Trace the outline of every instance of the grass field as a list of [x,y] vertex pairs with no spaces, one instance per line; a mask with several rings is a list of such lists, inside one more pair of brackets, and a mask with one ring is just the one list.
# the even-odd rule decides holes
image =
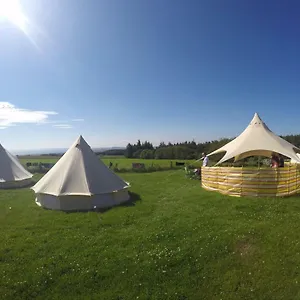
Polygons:
[[0,191],[0,299],[7,299],[193,299],[300,299],[300,230],[300,197],[272,199],[233,198],[202,190],[199,181],[186,179],[183,171],[172,171],[141,174],[129,173],[122,174],[123,178],[132,184],[133,201],[126,206],[116,207],[105,212],[69,213],[45,210],[35,205],[33,192],[29,189]]
[[[153,165],[156,166],[166,167],[170,167],[171,161],[174,167],[176,161],[183,162],[192,163],[197,166],[198,164],[200,167],[201,163],[200,162],[196,163],[195,164],[195,160],[176,160],[162,159],[158,160],[152,159],[128,159],[123,157],[117,156],[113,156],[115,157],[101,157],[102,161],[107,165],[109,165],[109,162],[112,162],[114,166],[118,163],[118,168],[130,168],[132,167],[132,163],[144,163],[146,167],[149,167]],[[32,162],[55,163],[60,158],[58,157],[53,157],[37,156],[34,156],[30,157],[21,157],[20,160],[22,164],[26,164],[26,162]]]

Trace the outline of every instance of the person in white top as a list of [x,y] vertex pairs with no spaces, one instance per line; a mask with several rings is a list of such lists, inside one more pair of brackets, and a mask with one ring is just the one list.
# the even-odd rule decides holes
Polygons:
[[207,155],[205,154],[207,153],[202,153],[202,156],[204,156],[200,159],[202,160],[203,159],[203,164],[202,165],[203,167],[207,167],[208,165],[209,159]]

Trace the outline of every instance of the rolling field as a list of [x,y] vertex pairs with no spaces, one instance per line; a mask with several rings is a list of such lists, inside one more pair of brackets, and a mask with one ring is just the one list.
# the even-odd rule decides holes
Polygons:
[[259,199],[253,198],[233,198],[202,190],[199,181],[186,179],[182,170],[141,174],[131,173],[122,174],[123,178],[131,183],[132,201],[125,206],[115,207],[105,212],[69,213],[46,210],[35,205],[33,192],[28,189],[0,191],[0,299],[7,299],[161,299],[208,299],[300,299],[300,293],[300,201],[300,197]]
[[[118,168],[130,168],[132,167],[132,163],[144,163],[146,167],[149,167],[153,165],[156,166],[166,167],[170,167],[171,161],[174,167],[176,161],[181,162],[193,163],[193,165],[200,166],[202,162],[195,163],[195,160],[177,160],[161,159],[157,160],[153,159],[130,159],[118,156],[113,156],[109,157],[105,156],[107,157],[101,157],[101,159],[107,166],[111,162],[112,162],[114,166],[118,163]],[[35,162],[52,163],[56,163],[59,158],[60,157],[55,157],[35,156],[31,156],[29,157],[21,157],[20,160],[22,164],[26,164],[27,162],[31,162],[31,163]]]

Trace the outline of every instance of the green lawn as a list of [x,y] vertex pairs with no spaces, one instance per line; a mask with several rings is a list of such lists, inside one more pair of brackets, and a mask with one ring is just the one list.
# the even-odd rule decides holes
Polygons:
[[102,213],[91,212],[85,213],[68,213],[46,210],[35,205],[33,192],[28,189],[0,191],[0,299],[144,299],[208,299],[300,299],[300,197],[280,199],[233,198],[202,190],[199,181],[186,179],[182,171],[168,171],[145,174],[125,173],[121,176],[132,184],[133,203],[127,206],[117,207]]
[[[109,165],[109,162],[112,162],[114,166],[118,163],[118,168],[130,168],[132,167],[132,163],[144,163],[146,167],[153,166],[170,167],[171,161],[174,167],[176,161],[181,162],[193,163],[193,165],[199,165],[200,167],[201,163],[200,162],[196,163],[195,164],[195,160],[176,160],[162,159],[158,160],[152,159],[128,159],[123,157],[117,156],[113,157],[103,157],[101,158],[103,162],[107,165]],[[39,156],[35,157],[33,156],[31,157],[21,157],[20,160],[22,164],[26,164],[28,162],[32,162],[55,163],[60,158],[58,157],[53,157]]]

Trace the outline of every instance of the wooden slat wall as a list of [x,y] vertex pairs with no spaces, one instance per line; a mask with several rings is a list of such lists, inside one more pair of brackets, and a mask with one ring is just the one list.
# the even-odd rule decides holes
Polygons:
[[300,193],[300,165],[295,164],[282,168],[249,168],[223,167],[202,167],[202,187],[206,189],[221,192],[221,193],[233,196],[286,196]]

